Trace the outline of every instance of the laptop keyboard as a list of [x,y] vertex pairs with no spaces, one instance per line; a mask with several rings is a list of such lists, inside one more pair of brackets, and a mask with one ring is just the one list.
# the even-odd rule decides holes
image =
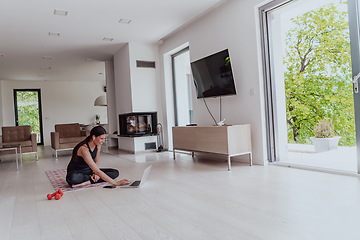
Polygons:
[[141,181],[135,181],[129,186],[139,186]]

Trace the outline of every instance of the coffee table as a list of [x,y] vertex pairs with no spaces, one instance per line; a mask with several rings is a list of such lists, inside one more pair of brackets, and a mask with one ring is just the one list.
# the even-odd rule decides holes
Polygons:
[[21,144],[4,143],[0,143],[0,151],[2,151],[15,150],[16,160],[17,171],[19,170],[18,157],[18,149],[19,147],[19,151],[21,163],[22,165],[21,148]]

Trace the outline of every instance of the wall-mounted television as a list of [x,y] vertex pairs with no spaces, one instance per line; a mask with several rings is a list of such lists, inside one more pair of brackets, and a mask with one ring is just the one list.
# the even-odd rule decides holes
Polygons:
[[224,50],[190,63],[194,79],[194,83],[196,87],[197,91],[197,98],[217,97],[227,95],[236,95],[236,89],[234,81],[230,58],[229,54],[228,49]]

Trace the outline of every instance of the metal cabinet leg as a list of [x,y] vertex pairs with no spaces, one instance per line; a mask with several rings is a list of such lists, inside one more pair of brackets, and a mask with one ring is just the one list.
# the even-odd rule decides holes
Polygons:
[[16,162],[17,172],[19,170],[18,157],[18,153],[17,148],[15,148]]
[[19,148],[20,152],[19,154],[20,156],[20,160],[22,166],[22,149],[21,144]]
[[230,158],[232,157],[228,156],[228,171],[231,171],[231,159]]

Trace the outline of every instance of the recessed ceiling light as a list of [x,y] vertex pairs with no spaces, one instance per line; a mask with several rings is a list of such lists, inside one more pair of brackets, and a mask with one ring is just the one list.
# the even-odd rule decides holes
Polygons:
[[49,32],[48,34],[49,36],[58,37],[60,36],[60,33],[56,32]]
[[51,60],[53,58],[50,56],[43,56],[43,59],[46,60]]
[[104,37],[103,40],[106,41],[113,41],[115,39],[111,38]]
[[119,21],[119,23],[128,24],[133,20],[121,18]]
[[54,11],[54,15],[63,16],[67,16],[68,15],[68,11],[55,9]]

